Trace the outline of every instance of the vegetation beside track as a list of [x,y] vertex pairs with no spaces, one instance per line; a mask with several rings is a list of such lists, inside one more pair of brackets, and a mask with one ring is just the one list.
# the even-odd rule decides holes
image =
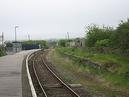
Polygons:
[[[111,27],[101,26],[93,24],[93,25],[86,26],[86,31],[85,29],[86,35],[84,39],[85,39],[85,43],[81,40],[73,40],[71,43],[71,40],[60,40],[58,44],[58,48],[51,52],[51,56],[49,56],[53,63],[58,65],[56,67],[62,68],[58,70],[62,73],[63,73],[66,79],[72,82],[78,83],[78,82],[90,88],[90,90],[96,91],[100,91],[100,92],[108,97],[129,97],[129,58],[128,60],[129,52],[129,37],[128,39],[129,33],[129,19],[125,20],[127,21],[121,21],[115,29]],[[99,97],[101,96],[96,96]]]
[[5,48],[1,46],[0,47],[0,57],[6,55]]
[[[128,74],[129,68],[128,70],[129,64],[129,60],[125,57],[120,56],[112,54],[93,53],[91,52],[83,51],[79,49],[67,48],[59,48],[55,50],[54,50],[49,53],[49,57],[51,61],[55,64],[59,71],[64,75],[66,80],[73,83],[80,83],[82,84],[92,92],[96,95],[100,95],[102,95],[97,97],[100,97],[106,94],[106,97],[128,97],[129,95],[128,96],[129,90],[128,92],[129,86],[129,81]],[[72,60],[67,57],[66,57],[61,53],[63,53],[65,52],[82,57],[84,57],[101,64],[102,65],[106,68],[110,69],[110,73],[108,70],[108,72],[106,71],[93,68],[91,66],[84,64],[80,63],[80,61],[76,60]],[[97,91],[97,94],[96,93]]]

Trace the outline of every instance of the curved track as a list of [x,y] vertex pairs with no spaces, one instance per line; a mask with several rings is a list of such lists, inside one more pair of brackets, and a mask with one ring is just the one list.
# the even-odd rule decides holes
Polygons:
[[63,81],[56,75],[52,69],[47,63],[44,53],[40,51],[39,51],[35,53],[34,53],[32,57],[30,58],[29,63],[29,69],[33,83],[36,91],[37,97],[80,97],[79,94],[78,94],[67,84]]

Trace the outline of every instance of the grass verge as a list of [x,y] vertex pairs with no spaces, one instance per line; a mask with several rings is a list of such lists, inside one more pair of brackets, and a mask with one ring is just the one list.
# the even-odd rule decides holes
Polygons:
[[[127,96],[129,92],[127,87],[122,87],[121,89],[121,86],[126,86],[124,85],[120,85],[119,86],[118,81],[115,83],[116,80],[118,80],[122,78],[119,78],[118,75],[112,75],[112,73],[109,73],[93,69],[93,68],[87,65],[81,64],[78,61],[72,60],[67,57],[62,56],[59,52],[59,50],[52,50],[49,54],[48,56],[51,61],[55,64],[59,72],[61,72],[62,75],[66,77],[64,78],[71,83],[80,83],[93,94],[94,97],[125,97],[129,97]],[[70,52],[70,50],[66,50],[70,53],[74,53],[75,51],[74,49],[74,52]],[[122,83],[126,84],[129,82],[125,83],[127,80],[125,81],[122,79],[121,81],[123,80],[124,82]],[[85,54],[80,51],[84,57]],[[64,52],[64,48],[62,51]],[[78,53],[77,50],[76,53]],[[90,58],[92,56],[91,54]],[[97,56],[96,60],[98,58]],[[72,49],[71,51],[73,51]],[[125,62],[124,60],[123,62]]]

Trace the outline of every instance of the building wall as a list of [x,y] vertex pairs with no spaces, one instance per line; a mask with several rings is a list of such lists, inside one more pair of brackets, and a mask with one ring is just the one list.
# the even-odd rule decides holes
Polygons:
[[75,41],[75,46],[79,48],[85,48],[85,39],[83,38],[76,38]]
[[15,43],[11,43],[13,44],[13,52],[18,52],[22,51],[22,44],[19,42]]

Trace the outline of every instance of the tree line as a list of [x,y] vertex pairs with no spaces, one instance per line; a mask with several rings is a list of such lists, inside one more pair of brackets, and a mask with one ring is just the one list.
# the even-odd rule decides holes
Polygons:
[[125,21],[121,21],[115,29],[112,27],[104,27],[106,26],[101,27],[97,25],[93,24],[86,27],[86,46],[89,48],[94,48],[99,51],[102,52],[104,52],[104,48],[109,48],[109,51],[115,51],[115,50],[119,52],[125,53],[125,54],[129,53],[129,19]]

